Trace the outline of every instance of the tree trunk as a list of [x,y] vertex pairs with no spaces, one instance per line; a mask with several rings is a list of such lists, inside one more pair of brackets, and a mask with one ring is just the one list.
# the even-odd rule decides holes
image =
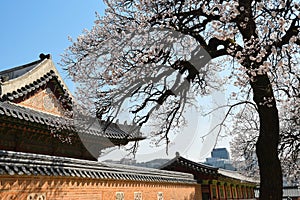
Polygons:
[[260,131],[257,143],[256,144],[256,153],[258,158],[258,162],[260,170],[260,200],[282,200],[282,173],[281,166],[278,155],[279,133],[279,121],[278,112],[271,84],[267,75],[257,75],[251,85],[253,92],[254,96],[254,100],[258,107],[258,110],[260,122]]

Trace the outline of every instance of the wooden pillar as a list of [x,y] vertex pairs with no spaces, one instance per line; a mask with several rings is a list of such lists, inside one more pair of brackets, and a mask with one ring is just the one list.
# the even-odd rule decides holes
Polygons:
[[238,198],[237,193],[237,189],[235,185],[233,184],[231,184],[232,200],[233,199],[237,199]]
[[218,196],[217,185],[212,183],[213,184],[210,184],[211,198],[211,199],[215,200],[219,199]]
[[224,185],[220,182],[217,183],[218,196],[220,200],[224,200],[226,198],[224,189]]

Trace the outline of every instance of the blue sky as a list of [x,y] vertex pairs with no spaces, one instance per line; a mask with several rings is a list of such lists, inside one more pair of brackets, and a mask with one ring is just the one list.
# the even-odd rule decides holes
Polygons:
[[[103,15],[105,6],[101,0],[52,0],[48,1],[28,0],[1,0],[0,7],[1,36],[0,39],[0,71],[10,68],[28,63],[39,59],[39,53],[50,53],[56,66],[60,71],[63,78],[67,77],[67,73],[62,71],[58,63],[61,58],[60,56],[67,47],[71,45],[68,39],[68,36],[75,38],[80,35],[85,28],[90,29],[93,25],[94,21],[96,18],[95,11]],[[70,81],[66,81],[69,86],[70,88]]]

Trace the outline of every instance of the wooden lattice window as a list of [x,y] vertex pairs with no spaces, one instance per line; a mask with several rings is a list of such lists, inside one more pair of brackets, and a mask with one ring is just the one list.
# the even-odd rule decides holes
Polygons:
[[142,193],[140,192],[134,192],[134,200],[142,200]]
[[124,192],[116,192],[116,200],[124,200],[125,198]]

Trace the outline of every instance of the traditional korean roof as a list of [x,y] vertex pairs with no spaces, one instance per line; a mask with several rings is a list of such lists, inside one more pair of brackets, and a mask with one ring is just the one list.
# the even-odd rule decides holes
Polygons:
[[199,163],[192,161],[182,157],[177,154],[176,157],[160,167],[160,169],[165,170],[174,171],[178,171],[193,174],[195,179],[199,182],[203,181],[204,180],[224,180],[228,179],[256,184],[258,183],[257,181],[251,178],[245,176],[235,171],[231,171],[218,168]]
[[[114,124],[106,127],[104,125],[101,128],[100,124],[94,123],[90,128],[84,129],[79,127],[75,127],[73,120],[53,115],[43,112],[41,112],[28,108],[9,102],[5,101],[6,102],[0,102],[0,116],[10,117],[23,121],[24,123],[28,122],[43,125],[45,125],[45,129],[53,128],[62,127],[68,130],[73,131],[79,132],[96,136],[100,136],[105,137],[111,139],[123,139],[125,138],[134,139],[129,137],[128,133],[123,131]],[[104,132],[104,127],[106,128]]]
[[70,105],[71,107],[72,95],[68,89],[53,63],[49,54],[47,55],[41,54],[40,59],[31,63],[0,72],[1,83],[0,98],[1,101],[5,101],[20,102],[28,96],[43,87],[52,82],[52,87],[54,87],[60,98],[63,97],[65,102],[67,102],[69,107]]
[[175,183],[194,184],[196,183],[191,174],[176,172],[172,172],[146,168],[114,164],[110,164],[102,162],[82,160],[62,157],[49,156],[36,154],[14,152],[12,151],[4,151],[0,150],[0,175],[30,175],[73,177],[118,180],[140,181],[160,183]]
[[[53,63],[50,55],[41,54],[40,59],[31,63],[0,72],[0,123],[5,126],[23,131],[14,131],[13,135],[7,133],[10,128],[2,128],[0,134],[3,140],[7,139],[7,141],[0,143],[1,150],[9,150],[18,149],[25,152],[32,153],[41,153],[42,149],[38,147],[38,143],[32,145],[30,141],[24,142],[21,138],[30,136],[35,140],[40,140],[39,134],[41,133],[44,137],[45,142],[50,141],[55,135],[58,139],[63,137],[67,138],[73,146],[66,146],[65,153],[61,154],[60,149],[53,153],[49,153],[50,155],[67,156],[67,153],[70,157],[92,159],[86,151],[79,155],[78,152],[74,152],[72,148],[84,149],[83,144],[88,151],[93,150],[93,158],[97,158],[98,154],[101,149],[116,145],[125,145],[131,141],[136,141],[144,139],[138,129],[128,131],[125,126],[120,126],[115,123],[107,123],[94,118],[83,115],[73,112],[74,98],[62,79]],[[22,141],[22,147],[18,146],[17,140]],[[46,144],[51,149],[50,145],[54,145],[50,142]],[[71,134],[73,141],[69,140]],[[67,134],[62,137],[62,133]],[[56,147],[59,144],[55,143]]]
[[[1,75],[2,82],[6,82],[6,81],[14,79],[23,75],[34,68],[40,63],[44,60],[41,59],[33,62],[31,62],[31,63],[16,67],[6,70],[0,72],[0,77]],[[45,59],[45,57],[42,58]]]
[[[300,186],[284,186],[283,189],[283,195],[282,199],[286,200],[293,199],[299,199],[300,195]],[[255,191],[255,196],[257,200],[259,197],[259,186]]]
[[222,176],[226,178],[229,178],[237,180],[241,180],[245,182],[253,183],[257,183],[257,184],[260,182],[250,177],[245,176],[236,171],[221,169],[220,167],[218,170],[218,173]]
[[194,162],[190,160],[184,158],[178,155],[175,158],[166,163],[159,168],[163,170],[175,171],[179,171],[193,174],[196,180],[200,180],[204,179],[213,178],[218,176],[218,168]]
[[285,186],[287,187],[283,187],[283,197],[291,197],[289,198],[294,197],[300,197],[300,186]]

